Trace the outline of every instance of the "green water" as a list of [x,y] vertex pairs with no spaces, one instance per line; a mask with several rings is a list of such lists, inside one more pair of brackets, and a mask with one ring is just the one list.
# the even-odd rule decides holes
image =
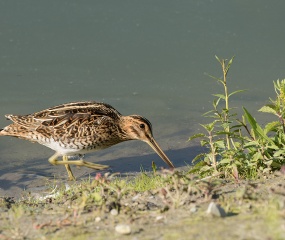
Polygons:
[[[285,76],[284,59],[285,44],[284,17],[285,1],[275,1],[255,0],[249,1],[207,0],[174,0],[140,1],[136,0],[122,1],[94,1],[90,0],[78,1],[19,1],[0,1],[0,126],[3,127],[10,122],[5,120],[4,113],[27,114],[61,103],[80,100],[92,100],[101,101],[111,104],[123,114],[141,114],[152,122],[155,136],[158,142],[177,166],[189,164],[199,149],[197,143],[186,143],[189,136],[200,130],[199,123],[206,121],[200,116],[211,108],[212,93],[217,93],[220,87],[203,73],[221,76],[220,69],[214,57],[228,58],[236,56],[229,80],[229,86],[232,91],[239,89],[249,89],[249,91],[232,99],[234,106],[246,106],[262,123],[267,117],[256,112],[269,98],[274,96],[272,81]],[[65,174],[65,168],[50,166],[46,159],[54,153],[47,148],[21,140],[1,136],[0,143],[1,173],[35,173],[45,176]],[[139,171],[141,166],[147,169],[153,159],[159,166],[166,166],[145,143],[129,142],[85,157],[90,161],[97,160],[111,165],[114,171]],[[92,170],[79,170],[88,173]]]

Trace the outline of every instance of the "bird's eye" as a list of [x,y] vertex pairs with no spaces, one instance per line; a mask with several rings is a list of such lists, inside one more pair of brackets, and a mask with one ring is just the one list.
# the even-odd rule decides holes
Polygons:
[[141,124],[138,126],[142,129],[146,128],[145,127],[145,125],[143,124]]

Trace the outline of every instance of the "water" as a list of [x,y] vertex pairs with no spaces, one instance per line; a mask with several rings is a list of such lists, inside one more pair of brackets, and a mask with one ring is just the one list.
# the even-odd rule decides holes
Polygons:
[[[246,106],[261,123],[267,119],[267,115],[258,114],[257,110],[274,94],[272,80],[285,77],[284,66],[284,44],[285,40],[284,17],[285,1],[278,0],[273,2],[262,0],[243,1],[213,0],[175,0],[140,1],[136,0],[122,1],[65,1],[0,1],[0,116],[0,126],[5,127],[9,122],[5,120],[4,113],[27,114],[55,105],[71,101],[84,100],[102,101],[111,104],[123,114],[139,114],[148,118],[153,124],[154,134],[158,142],[177,166],[188,165],[199,150],[197,142],[186,142],[189,136],[201,130],[198,123],[207,121],[200,115],[211,108],[212,94],[219,92],[221,87],[203,73],[221,76],[219,66],[214,57],[229,58],[236,56],[231,72],[229,83],[230,90],[249,89],[246,93],[233,98],[231,104],[237,106]],[[1,164],[1,173],[38,174],[42,176],[62,175],[67,174],[62,166],[51,166],[46,159],[53,154],[51,150],[39,145],[3,136],[0,140]],[[89,161],[97,161],[112,165],[114,171],[139,171],[141,166],[147,169],[153,159],[160,166],[166,166],[145,143],[137,142],[128,142],[85,157]],[[77,175],[92,172],[88,169],[74,170]]]

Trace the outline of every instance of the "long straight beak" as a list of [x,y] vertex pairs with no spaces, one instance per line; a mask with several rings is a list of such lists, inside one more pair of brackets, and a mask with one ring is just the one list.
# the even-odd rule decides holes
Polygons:
[[151,138],[147,141],[146,141],[152,148],[162,159],[170,168],[175,168],[173,164],[165,154],[154,139],[155,138]]

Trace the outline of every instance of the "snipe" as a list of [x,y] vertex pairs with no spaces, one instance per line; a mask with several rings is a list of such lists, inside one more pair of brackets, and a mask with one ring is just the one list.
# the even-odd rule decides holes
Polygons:
[[[158,145],[153,137],[151,123],[145,118],[138,115],[122,116],[118,111],[108,104],[102,103],[93,102],[76,102],[64,104],[43,110],[39,112],[27,115],[5,115],[6,118],[12,120],[13,123],[0,130],[0,136],[11,136],[39,143],[52,149],[56,152],[53,156],[49,158],[49,162],[54,165],[65,165],[68,174],[69,180],[76,180],[70,168],[69,164],[100,170],[108,168],[110,166],[97,164],[80,160],[69,160],[67,156],[79,155],[103,149],[128,140],[140,140],[148,143],[170,168],[174,168],[174,166]],[[62,156],[62,160],[58,160],[58,156]]]

